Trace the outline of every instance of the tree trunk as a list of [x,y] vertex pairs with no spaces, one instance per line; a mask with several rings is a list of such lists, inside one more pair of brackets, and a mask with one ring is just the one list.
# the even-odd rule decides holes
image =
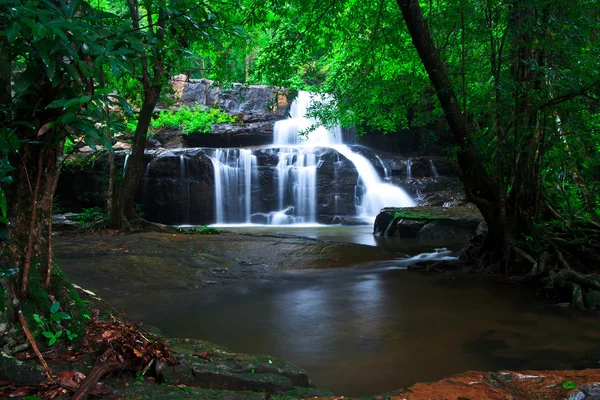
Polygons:
[[115,193],[115,199],[113,203],[112,223],[115,228],[122,230],[130,230],[129,221],[136,217],[134,205],[134,201],[135,195],[144,171],[143,159],[147,134],[155,107],[158,101],[161,91],[161,87],[153,87],[148,91],[146,91],[143,104],[139,114],[137,127],[134,136],[131,153],[128,160],[127,167],[122,185]]
[[[164,36],[166,21],[166,12],[161,8],[158,12],[158,19],[156,23],[156,33],[150,27],[149,36],[156,38],[156,44],[151,47],[152,58],[145,54],[141,56],[142,76],[142,82],[144,90],[144,100],[141,108],[129,158],[123,182],[119,190],[115,192],[115,198],[113,203],[112,226],[121,230],[130,230],[129,221],[136,218],[134,203],[135,195],[144,171],[143,164],[143,159],[147,134],[154,111],[159,99],[165,81],[166,71],[163,63],[164,51],[161,44]],[[132,20],[132,24],[135,29],[140,28],[139,4],[137,0],[127,0]],[[152,10],[147,10],[148,26],[153,26]],[[152,78],[150,73],[149,58],[152,63]]]
[[495,258],[500,259],[503,255],[505,247],[504,243],[506,223],[501,216],[499,190],[490,177],[480,159],[475,147],[459,102],[438,51],[434,44],[420,7],[418,0],[397,0],[413,42],[431,81],[435,89],[455,141],[458,146],[457,155],[462,180],[467,198],[475,204],[482,214],[488,225],[489,233],[488,239],[484,247],[495,252]]

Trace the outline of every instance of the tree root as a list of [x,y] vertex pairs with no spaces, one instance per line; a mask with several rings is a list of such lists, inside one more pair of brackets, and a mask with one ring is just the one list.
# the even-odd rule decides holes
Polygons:
[[130,363],[123,363],[115,361],[109,362],[103,362],[99,360],[98,361],[74,394],[71,398],[71,400],[87,400],[89,396],[96,386],[98,382],[103,376],[113,372],[129,368],[131,367]]
[[48,379],[52,379],[52,372],[50,368],[41,354],[33,337],[27,325],[24,317],[21,310],[19,308],[18,314],[18,318],[22,326],[24,332],[27,338],[31,345],[33,350],[44,368],[45,374]]

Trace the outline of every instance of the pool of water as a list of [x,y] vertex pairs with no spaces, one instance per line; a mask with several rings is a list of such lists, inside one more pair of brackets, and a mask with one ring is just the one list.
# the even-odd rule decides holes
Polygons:
[[122,307],[133,319],[157,326],[167,335],[194,338],[215,342],[238,352],[266,353],[287,359],[305,369],[316,385],[340,395],[355,396],[380,393],[404,387],[419,381],[430,381],[467,370],[540,369],[583,367],[588,365],[585,356],[600,344],[600,332],[597,328],[597,315],[551,308],[527,288],[495,282],[489,279],[466,277],[451,279],[404,270],[394,262],[377,262],[337,270],[303,271],[278,274],[275,278],[253,283],[243,282],[198,293],[150,307],[131,302]]

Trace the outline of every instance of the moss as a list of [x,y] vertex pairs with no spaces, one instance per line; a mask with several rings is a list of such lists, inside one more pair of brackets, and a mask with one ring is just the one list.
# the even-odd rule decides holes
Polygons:
[[403,210],[401,211],[395,211],[394,214],[394,218],[399,218],[416,220],[427,219],[435,219],[436,217],[434,214],[422,212],[418,212],[407,210]]
[[83,300],[81,298],[73,286],[59,267],[55,264],[51,278],[51,288],[58,300],[61,301],[62,308],[72,317],[68,324],[71,332],[76,333],[79,337],[83,337],[87,320],[86,315],[89,315],[90,311],[88,304]]
[[5,380],[10,382],[33,386],[41,384],[45,379],[42,368],[34,362],[24,362],[17,359],[4,353],[0,352],[0,380]]
[[28,326],[34,337],[38,337],[42,331],[32,315],[37,314],[49,320],[50,308],[53,304],[48,295],[49,292],[55,296],[55,299],[61,303],[62,310],[68,314],[72,319],[61,323],[73,333],[77,334],[79,338],[83,338],[85,331],[85,325],[87,321],[84,315],[89,315],[89,307],[81,298],[59,267],[55,265],[52,271],[50,289],[49,291],[42,285],[39,263],[35,263],[32,269],[30,277],[27,295],[27,299],[22,302],[22,310]]

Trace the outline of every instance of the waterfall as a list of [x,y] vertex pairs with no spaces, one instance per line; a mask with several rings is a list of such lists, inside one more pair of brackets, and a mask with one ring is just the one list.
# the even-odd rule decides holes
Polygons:
[[125,157],[123,171],[123,176],[124,178],[126,173],[128,162],[128,160],[130,156],[130,153],[127,153]]
[[183,154],[179,156],[180,164],[180,177],[182,188],[184,195],[182,198],[186,199],[187,203],[186,206],[186,210],[185,219],[182,221],[185,223],[189,222],[190,216],[190,195],[189,180],[186,174],[186,159]]
[[433,160],[429,160],[430,165],[432,173],[434,177],[439,177],[439,174],[437,169]]
[[220,224],[225,223],[245,222],[250,224],[251,218],[251,207],[253,171],[257,166],[257,161],[251,150],[247,149],[216,149],[210,158],[213,164],[215,177],[215,192],[216,222]]
[[[359,181],[355,190],[357,215],[363,217],[375,217],[380,209],[387,206],[408,207],[415,205],[414,201],[400,188],[383,182],[370,161],[363,156],[351,150],[351,148],[343,144],[342,129],[338,126],[328,129],[321,125],[316,120],[306,116],[308,110],[313,102],[324,102],[331,101],[323,95],[300,91],[291,106],[290,116],[287,120],[276,122],[274,129],[274,146],[301,148],[302,154],[314,152],[315,147],[328,147],[334,149],[353,163],[359,175]],[[297,214],[307,216],[309,221],[313,221],[316,214],[316,203],[309,202],[296,203]],[[287,172],[278,165],[278,176],[282,176]],[[303,195],[309,197],[316,193],[316,186],[311,187],[309,195]],[[303,166],[312,172],[312,164]],[[286,186],[280,179],[280,188]],[[301,184],[306,184],[309,180],[303,180]],[[280,208],[285,205],[280,201]],[[384,172],[388,168],[384,166]],[[314,173],[316,178],[316,167]]]
[[407,179],[411,179],[412,177],[411,168],[413,164],[412,160],[410,157],[406,162],[406,167],[407,171],[406,176],[407,174]]
[[[328,129],[306,115],[313,102],[326,102],[331,101],[327,96],[301,91],[291,105],[289,118],[275,123],[272,149],[276,154],[276,162],[268,166],[261,166],[261,170],[270,168],[275,181],[273,189],[276,193],[263,193],[269,188],[260,191],[260,197],[272,196],[272,208],[266,212],[260,203],[253,207],[253,190],[257,193],[256,186],[259,182],[256,149],[216,149],[209,156],[214,167],[216,224],[258,222],[272,224],[317,223],[317,171],[320,164],[317,148],[331,148],[351,162],[356,168],[359,177],[355,189],[356,216],[361,217],[374,218],[382,208],[387,206],[408,207],[415,205],[414,201],[400,188],[383,181],[370,161],[344,144],[341,126],[336,126]],[[379,159],[384,169],[385,179],[391,180],[390,169]],[[336,214],[338,209],[337,182],[334,191],[334,205]],[[343,163],[338,155],[338,162],[334,164],[334,174],[337,181],[337,168]]]
[[377,155],[375,157],[377,158],[381,165],[384,171],[384,180],[389,181],[391,180],[391,173],[390,169],[386,163]]

